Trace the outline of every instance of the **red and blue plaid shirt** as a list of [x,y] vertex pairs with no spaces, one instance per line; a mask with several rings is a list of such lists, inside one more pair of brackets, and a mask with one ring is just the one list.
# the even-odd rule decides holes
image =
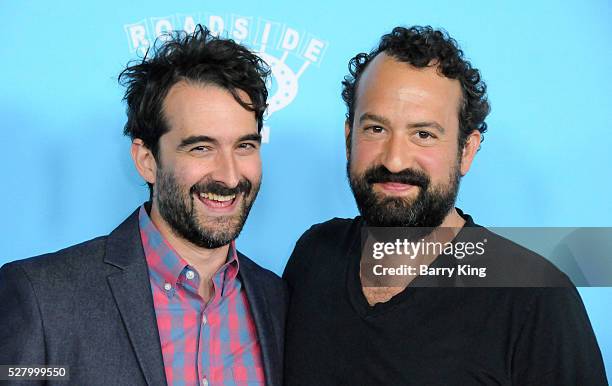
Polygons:
[[139,213],[140,233],[148,267],[167,381],[169,385],[264,385],[264,377],[261,359],[261,351],[246,295],[238,275],[239,263],[233,241],[230,247],[227,261],[213,276],[214,295],[207,304],[198,293],[200,279],[197,271],[180,257],[159,232],[148,215],[143,204]]

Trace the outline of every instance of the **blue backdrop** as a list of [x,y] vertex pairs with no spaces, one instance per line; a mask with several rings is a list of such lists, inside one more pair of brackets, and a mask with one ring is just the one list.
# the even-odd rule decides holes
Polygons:
[[[334,216],[355,216],[356,208],[346,182],[343,128],[345,110],[340,98],[340,81],[347,71],[347,61],[357,52],[369,50],[381,35],[397,25],[427,24],[446,29],[455,37],[488,83],[492,107],[486,139],[469,175],[463,179],[458,206],[474,216],[477,222],[489,226],[611,226],[612,103],[610,70],[612,66],[612,4],[609,0],[559,1],[383,1],[367,8],[354,2],[311,1],[304,3],[238,1],[127,1],[0,2],[4,37],[0,49],[2,80],[0,97],[2,164],[7,167],[0,195],[2,208],[0,263],[55,250],[108,232],[148,197],[147,189],[130,163],[129,140],[121,135],[125,115],[116,76],[130,59],[136,58],[158,34],[170,29],[189,29],[198,22],[253,47],[275,66],[270,114],[265,133],[268,143],[263,147],[264,179],[261,192],[239,242],[240,250],[280,274],[298,236],[311,225]],[[606,361],[608,372],[612,372],[612,326],[609,322],[612,288],[582,288],[582,294]]]

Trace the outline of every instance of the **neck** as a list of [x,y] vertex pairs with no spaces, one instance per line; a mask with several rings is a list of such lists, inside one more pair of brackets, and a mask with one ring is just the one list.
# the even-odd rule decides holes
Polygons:
[[212,277],[226,261],[229,249],[229,244],[217,248],[211,249],[200,247],[186,240],[175,233],[167,222],[163,218],[157,209],[156,205],[152,205],[150,216],[151,220],[164,238],[172,247],[178,255],[197,271],[200,277],[200,284],[198,292],[203,297],[205,301],[208,301],[212,295],[213,284]]
[[[375,286],[364,281],[363,270],[365,254],[361,256],[360,269],[360,279],[363,293],[369,304],[372,306],[377,303],[382,303],[386,302],[396,295],[403,291],[415,277],[410,275],[403,281],[399,281],[395,278],[385,282],[380,282]],[[433,239],[443,244],[452,240],[465,224],[465,220],[460,216],[454,207],[447,215],[440,226],[435,229],[430,235],[426,236],[427,239]],[[429,265],[439,256],[433,255],[418,255],[406,262],[414,269],[420,265]]]

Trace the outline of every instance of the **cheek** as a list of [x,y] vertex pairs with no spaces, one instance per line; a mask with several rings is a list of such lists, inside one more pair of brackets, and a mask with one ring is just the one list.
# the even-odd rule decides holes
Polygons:
[[195,162],[180,162],[173,166],[174,167],[173,171],[176,182],[182,187],[188,190],[194,185],[201,181],[205,175],[203,172],[203,166]]
[[425,149],[419,152],[415,157],[416,162],[422,170],[428,174],[433,182],[447,182],[451,173],[452,168],[454,168],[456,163],[456,156],[449,157],[450,152],[440,152],[440,149],[435,149]]
[[250,157],[240,160],[239,165],[240,175],[247,179],[253,183],[257,182],[261,180],[262,170],[262,164],[261,159],[259,155],[255,156]]
[[371,141],[360,141],[354,137],[351,146],[351,168],[360,171],[370,167],[375,164],[384,150],[384,146],[381,142]]

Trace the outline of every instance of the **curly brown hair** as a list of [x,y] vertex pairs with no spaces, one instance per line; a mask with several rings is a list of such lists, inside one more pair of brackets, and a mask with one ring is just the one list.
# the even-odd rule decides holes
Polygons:
[[463,52],[454,39],[450,37],[446,31],[434,29],[430,26],[414,26],[409,28],[397,27],[382,37],[378,46],[369,53],[360,53],[349,61],[349,74],[344,78],[342,96],[348,110],[346,116],[350,127],[353,123],[356,92],[361,75],[371,61],[379,54],[384,53],[398,60],[419,68],[430,66],[437,66],[441,74],[448,78],[458,80],[461,85],[463,97],[459,115],[459,139],[460,149],[464,146],[467,136],[476,129],[482,134],[488,129],[485,119],[490,111],[490,107],[486,92],[486,84],[482,81],[479,70],[472,67],[471,63],[463,57]]

